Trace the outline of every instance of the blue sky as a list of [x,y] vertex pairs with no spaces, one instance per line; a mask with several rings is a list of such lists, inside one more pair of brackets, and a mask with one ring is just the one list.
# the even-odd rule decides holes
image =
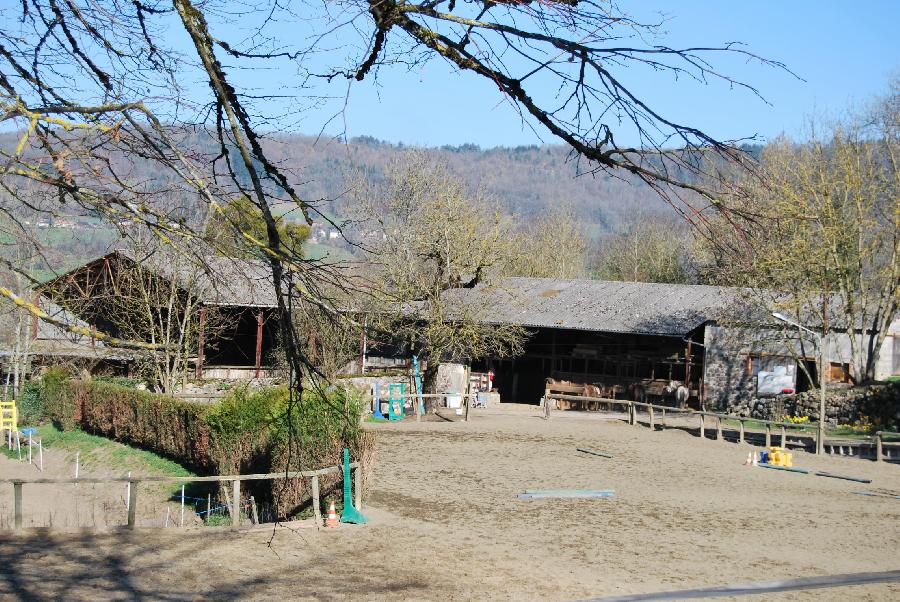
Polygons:
[[[784,71],[733,60],[719,60],[729,74],[756,86],[771,106],[750,93],[718,84],[701,86],[663,76],[634,84],[663,115],[701,128],[724,140],[757,134],[769,138],[784,132],[794,137],[802,136],[806,118],[813,113],[828,118],[886,91],[890,77],[900,77],[900,45],[897,28],[900,23],[900,1],[859,1],[852,4],[828,0],[787,2],[771,0],[752,2],[654,0],[641,3],[636,10],[623,3],[623,8],[648,16],[660,11],[668,15],[666,43],[711,45],[735,41],[744,42],[748,50],[783,62],[805,81],[800,81]],[[368,135],[394,142],[428,145],[475,143],[484,147],[540,143],[540,139],[523,124],[494,86],[471,75],[454,73],[437,60],[412,74],[401,70],[382,72],[378,87],[366,82],[353,86],[345,122],[348,136]],[[557,141],[541,132],[546,143]]]
[[[859,0],[852,4],[835,0],[758,0],[752,3],[721,0],[633,0],[619,2],[621,8],[642,21],[658,21],[662,12],[667,18],[664,37],[653,42],[675,47],[743,42],[748,51],[785,63],[801,80],[782,70],[722,55],[712,62],[725,73],[756,87],[769,104],[745,89],[733,89],[721,82],[702,85],[683,78],[677,82],[671,74],[632,70],[613,72],[656,111],[672,121],[701,129],[719,139],[728,140],[758,135],[764,140],[783,133],[802,138],[807,118],[813,114],[830,119],[887,91],[891,78],[900,78],[900,43],[896,29],[900,21],[900,0]],[[493,83],[473,74],[455,72],[442,59],[435,58],[410,70],[397,66],[381,70],[377,79],[370,77],[350,87],[349,103],[341,116],[323,127],[326,134],[367,135],[392,142],[433,146],[472,143],[487,147],[561,142],[543,130],[531,131]],[[285,101],[261,101],[260,112],[275,117],[262,128],[316,134],[342,106],[348,83],[341,77],[328,84],[315,78],[307,82],[297,75],[306,67],[314,71],[327,65],[345,68],[364,53],[371,27],[362,3],[289,3],[300,12],[294,19],[270,23],[272,44],[300,48],[350,15],[359,15],[360,35],[346,24],[335,31],[301,67],[284,59],[247,69],[232,64],[228,74],[237,87],[251,94],[283,94]],[[255,4],[236,0],[221,0],[211,21],[212,34],[239,45],[269,13]],[[173,15],[154,17],[169,44],[184,51],[189,63],[194,50]],[[194,97],[202,109],[210,95],[204,72],[187,69],[180,82],[187,97]],[[635,145],[638,140],[627,131],[614,128],[619,145]],[[8,6],[0,9],[0,23],[14,31],[14,24],[3,20],[19,14]],[[555,87],[544,79],[545,86],[528,93],[552,99]],[[402,48],[403,33],[394,29],[393,48]],[[161,99],[169,97],[168,82],[164,82]],[[256,7],[255,17],[247,16],[248,6]],[[297,107],[320,104],[306,111]],[[235,61],[222,56],[226,66]]]

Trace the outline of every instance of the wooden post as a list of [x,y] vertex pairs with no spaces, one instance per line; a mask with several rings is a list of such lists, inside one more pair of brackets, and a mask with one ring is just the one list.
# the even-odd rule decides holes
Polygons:
[[362,466],[360,461],[360,466],[355,469],[353,474],[354,480],[354,503],[357,510],[361,510],[362,506],[361,505],[362,471]]
[[185,486],[183,483],[181,489],[180,513],[180,527],[184,527],[184,516],[185,494]]
[[745,433],[744,420],[739,420],[739,443],[742,444],[745,442]]
[[197,361],[195,373],[195,378],[199,380],[203,378],[203,368],[205,356],[204,352],[205,342],[206,310],[206,308],[200,308],[199,313],[198,340],[198,346]]
[[22,512],[22,488],[23,484],[20,480],[13,483],[14,489],[14,529],[21,529],[23,521]]
[[666,426],[666,411],[665,407],[663,407],[662,412],[662,419],[661,424],[663,430]]
[[129,486],[128,497],[127,525],[129,529],[134,529],[136,526],[137,493],[137,488],[139,481],[135,480],[129,480],[128,483]]
[[766,423],[765,444],[766,448],[771,447],[771,425],[768,423]]
[[317,528],[323,526],[320,504],[320,500],[319,479],[317,474],[312,477],[312,499],[314,515]]
[[785,425],[781,425],[781,438],[780,445],[781,447],[786,449],[786,429]]
[[207,507],[205,516],[206,518],[205,522],[209,522],[210,515],[211,511],[211,493],[208,493],[207,503]]
[[721,420],[721,416],[716,416],[716,441],[723,441],[723,434]]
[[876,455],[876,462],[881,462],[884,460],[883,453],[883,449],[882,436],[880,431],[875,433]]
[[649,421],[649,426],[651,430],[655,430],[654,417],[654,410],[652,405],[650,405],[649,407],[648,405]]
[[263,321],[263,314],[261,310],[257,314],[256,318],[257,320],[256,343],[255,354],[255,377],[257,380],[260,376],[262,349]]
[[704,415],[701,411],[699,414],[699,434],[700,438],[705,438],[705,422]]
[[469,409],[471,404],[471,400],[469,397],[471,390],[471,370],[470,366],[466,366],[465,371],[465,384],[463,390],[463,402],[465,406],[464,413],[464,421],[469,422]]
[[545,387],[544,400],[544,419],[549,420],[550,418],[551,411],[550,407],[551,403],[550,395],[550,391],[549,387]]
[[233,490],[232,501],[233,505],[232,510],[232,525],[237,528],[240,524],[241,509],[240,496],[240,480],[236,479],[233,482]]
[[691,388],[692,357],[692,342],[689,338],[686,345],[685,364],[685,375],[684,384],[690,392]]

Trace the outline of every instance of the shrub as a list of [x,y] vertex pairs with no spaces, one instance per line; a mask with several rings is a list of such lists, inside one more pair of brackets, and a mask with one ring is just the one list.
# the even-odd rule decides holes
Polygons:
[[41,423],[46,417],[46,413],[41,392],[41,384],[36,381],[30,381],[24,385],[17,401],[19,416],[19,423],[25,425]]
[[[305,390],[301,398],[292,401],[286,386],[249,392],[244,388],[237,389],[208,416],[212,437],[212,453],[222,473],[238,470],[242,472],[273,472],[311,470],[341,463],[343,447],[349,448],[354,459],[361,459],[368,465],[372,465],[374,445],[372,435],[361,430],[358,418],[362,409],[360,392],[355,389],[328,391]],[[262,496],[271,497],[280,516],[289,516],[309,501],[308,481],[297,479],[271,481],[271,490],[259,492]],[[342,478],[339,473],[320,477],[320,487],[323,494],[339,486]]]
[[69,372],[65,367],[57,366],[46,369],[41,378],[41,398],[46,414],[60,431],[65,431],[74,429],[78,421],[77,410],[74,397],[70,395],[66,388],[69,381]]
[[140,447],[176,460],[188,467],[200,471],[205,471],[211,468],[209,452],[210,438],[209,428],[205,421],[207,410],[206,406],[146,391],[131,389],[108,383],[93,381],[69,381],[65,387],[67,394],[75,400],[76,414],[79,423],[86,431],[103,435],[115,440]]

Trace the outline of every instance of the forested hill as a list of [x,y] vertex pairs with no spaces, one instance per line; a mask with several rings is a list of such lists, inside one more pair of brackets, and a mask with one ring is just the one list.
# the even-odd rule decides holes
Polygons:
[[[616,177],[601,172],[597,174],[586,173],[586,166],[571,157],[566,147],[558,145],[481,148],[469,144],[456,147],[429,148],[424,151],[448,165],[451,171],[472,187],[482,189],[511,211],[527,219],[535,217],[548,207],[561,203],[573,209],[583,220],[586,227],[595,235],[617,230],[621,224],[636,213],[650,214],[671,213],[671,209],[648,187],[641,182],[634,183],[626,174]],[[410,147],[381,142],[370,137],[354,138],[347,144],[331,140],[300,136],[290,136],[271,143],[270,152],[290,165],[299,169],[300,180],[305,181],[301,189],[308,198],[336,198],[334,211],[340,214],[344,203],[340,198],[346,187],[347,176],[355,170],[363,170],[371,177],[379,178],[388,162],[401,160]]]
[[[562,203],[578,215],[588,235],[593,238],[620,231],[624,224],[655,215],[674,216],[674,211],[649,187],[626,173],[589,173],[589,166],[573,157],[566,146],[556,145],[482,148],[467,144],[457,147],[425,148],[424,152],[447,164],[450,170],[470,187],[479,189],[495,199],[509,211],[525,219],[536,219],[549,207]],[[361,172],[377,180],[391,161],[401,161],[411,147],[383,142],[367,136],[355,138],[346,143],[332,139],[298,135],[269,136],[265,143],[270,158],[283,167],[303,197],[309,200],[334,199],[320,203],[319,208],[338,215],[346,214],[348,181]],[[150,166],[143,167],[140,160],[130,159],[130,177],[159,184],[167,178]],[[201,132],[183,137],[185,143],[213,156],[219,151],[217,145]],[[0,147],[14,148],[18,137],[10,132],[0,133]],[[191,200],[172,199],[174,206],[191,207]]]

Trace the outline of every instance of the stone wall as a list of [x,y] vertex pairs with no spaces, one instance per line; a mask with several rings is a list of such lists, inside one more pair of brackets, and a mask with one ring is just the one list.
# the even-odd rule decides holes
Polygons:
[[[864,387],[832,386],[826,389],[826,420],[833,424],[848,424],[865,420],[876,426],[886,428],[900,426],[900,382],[872,384]],[[818,390],[812,390],[796,395],[784,395],[767,398],[751,398],[736,400],[726,406],[726,412],[742,416],[771,420],[781,420],[783,416],[808,416],[811,421],[816,422],[819,418],[820,399]]]
[[748,339],[749,333],[744,329],[737,329],[714,326],[706,326],[704,340],[705,348],[704,367],[705,406],[709,409],[722,409],[730,405],[735,405],[748,402],[755,396],[756,388],[755,379],[747,373],[746,365],[747,355],[751,351]]

